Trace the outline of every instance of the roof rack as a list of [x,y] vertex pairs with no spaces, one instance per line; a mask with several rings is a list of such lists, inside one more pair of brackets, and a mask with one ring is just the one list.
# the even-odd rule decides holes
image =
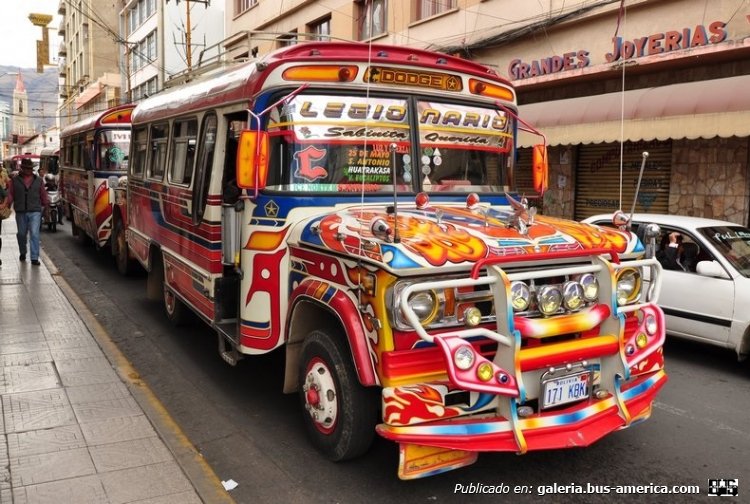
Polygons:
[[253,44],[259,41],[272,41],[277,42],[286,40],[299,42],[320,41],[329,41],[334,40],[339,41],[352,42],[351,40],[328,35],[324,35],[313,33],[263,31],[245,30],[236,33],[218,42],[208,46],[201,50],[196,64],[170,76],[164,83],[164,88],[168,88],[194,81],[197,77],[223,70],[230,66],[251,61],[258,59],[258,46]]

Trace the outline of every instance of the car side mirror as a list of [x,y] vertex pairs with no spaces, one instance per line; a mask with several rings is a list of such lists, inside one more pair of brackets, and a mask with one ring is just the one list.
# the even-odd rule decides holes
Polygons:
[[729,279],[730,277],[724,269],[718,262],[712,260],[710,261],[701,261],[697,263],[696,271],[699,275],[711,277]]

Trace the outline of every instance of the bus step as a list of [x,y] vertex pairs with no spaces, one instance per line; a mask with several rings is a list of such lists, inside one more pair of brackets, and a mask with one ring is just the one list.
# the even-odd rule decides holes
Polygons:
[[219,353],[223,360],[232,366],[235,366],[243,356],[237,351],[237,343],[230,335],[230,331],[234,332],[236,328],[236,322],[217,325],[217,329],[218,347]]

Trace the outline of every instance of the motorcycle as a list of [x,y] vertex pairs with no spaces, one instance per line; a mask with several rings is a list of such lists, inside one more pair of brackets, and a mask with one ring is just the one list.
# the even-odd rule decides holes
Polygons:
[[58,178],[56,175],[49,173],[44,176],[45,187],[49,198],[49,206],[43,214],[43,219],[42,224],[47,226],[48,231],[55,232],[58,224],[62,224],[62,220],[63,216],[60,208],[61,202],[61,197],[59,189]]

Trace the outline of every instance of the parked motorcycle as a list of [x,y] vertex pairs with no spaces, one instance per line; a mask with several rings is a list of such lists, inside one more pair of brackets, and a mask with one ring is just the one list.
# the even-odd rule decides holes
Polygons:
[[43,214],[43,219],[42,224],[47,226],[48,231],[55,232],[57,225],[63,223],[62,219],[63,217],[61,209],[61,197],[59,189],[58,176],[50,173],[44,175],[45,187],[47,191],[50,203],[49,206]]

